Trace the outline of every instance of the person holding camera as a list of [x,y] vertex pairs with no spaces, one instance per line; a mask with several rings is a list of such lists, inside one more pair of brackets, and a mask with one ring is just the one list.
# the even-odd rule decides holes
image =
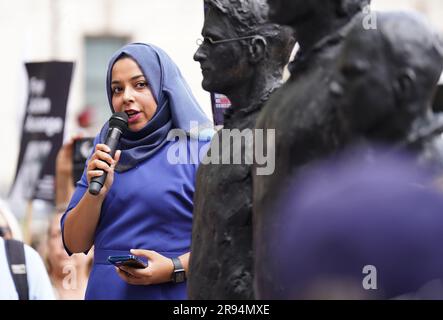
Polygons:
[[[171,163],[170,150],[191,152],[192,147],[198,150],[207,144],[209,136],[200,135],[191,137],[191,121],[205,126],[209,121],[197,103],[178,68],[168,55],[159,48],[149,44],[135,43],[125,46],[116,52],[110,61],[107,74],[106,85],[111,112],[125,112],[128,116],[128,130],[124,131],[114,157],[109,156],[110,148],[104,144],[108,131],[109,123],[105,125],[94,141],[94,150],[86,164],[85,170],[61,222],[63,240],[68,254],[86,252],[94,245],[94,262],[86,292],[86,299],[186,299],[185,275],[188,265],[191,238],[194,184],[198,164],[193,161]],[[131,254],[148,260],[147,267],[142,269],[125,266],[115,267],[107,261],[109,256],[123,256]],[[101,176],[105,171],[108,175],[98,196],[88,193],[88,187],[92,178]],[[183,132],[185,139],[170,139],[170,130]]]

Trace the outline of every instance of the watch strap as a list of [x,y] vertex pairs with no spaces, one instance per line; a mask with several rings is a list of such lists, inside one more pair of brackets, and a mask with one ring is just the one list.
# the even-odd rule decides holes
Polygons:
[[177,258],[171,258],[172,262],[173,262],[174,268],[172,275],[172,281],[176,283],[183,282],[185,279],[185,271],[183,266],[179,258],[175,257]]
[[176,258],[171,258],[172,261],[174,266],[174,272],[178,270],[180,270],[184,269],[182,264],[179,258],[175,257]]

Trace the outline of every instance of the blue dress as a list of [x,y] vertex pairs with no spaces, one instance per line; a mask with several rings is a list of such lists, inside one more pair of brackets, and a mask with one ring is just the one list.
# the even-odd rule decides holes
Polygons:
[[[193,198],[196,172],[198,164],[170,164],[167,159],[168,149],[174,142],[167,142],[158,152],[131,170],[121,173],[115,172],[113,184],[103,203],[95,235],[94,264],[90,275],[86,292],[86,299],[186,299],[186,282],[178,284],[170,283],[145,286],[138,286],[127,284],[117,274],[114,266],[107,262],[107,256],[129,254],[129,249],[142,249],[153,250],[167,257],[176,257],[190,251],[192,224]],[[75,207],[87,190],[88,186],[85,171],[79,183],[61,223],[63,232],[65,219],[71,209]],[[198,141],[188,139],[185,147],[189,153],[192,143],[196,143],[199,150],[204,144]]]

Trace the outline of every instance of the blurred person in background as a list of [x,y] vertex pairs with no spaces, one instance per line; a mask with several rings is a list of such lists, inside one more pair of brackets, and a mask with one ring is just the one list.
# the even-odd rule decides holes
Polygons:
[[75,141],[83,137],[83,135],[76,135],[63,145],[57,154],[56,161],[55,190],[55,198],[56,212],[63,213],[66,209],[73,194],[75,189],[74,172],[73,159],[74,145]]
[[31,247],[13,239],[15,226],[11,227],[6,221],[5,217],[3,209],[0,213],[0,294],[0,300],[51,300],[55,298],[52,289],[44,264],[39,254]]
[[79,300],[83,299],[86,290],[87,282],[92,261],[93,250],[86,256],[82,254],[74,255],[70,258],[64,249],[63,244],[60,226],[60,221],[63,213],[66,209],[70,199],[74,191],[73,160],[74,142],[83,136],[76,135],[63,145],[57,154],[56,163],[56,208],[55,213],[51,215],[48,228],[45,252],[47,269],[57,299],[64,300]]
[[11,227],[10,229],[9,224],[3,216],[2,212],[0,210],[0,237],[2,237],[5,239],[12,239],[13,237]]
[[0,216],[0,236],[4,238],[5,239],[12,239],[12,233],[8,225],[1,215]]
[[22,232],[15,216],[9,208],[6,202],[0,199],[0,234],[3,238],[8,239],[22,240]]
[[76,254],[70,257],[64,249],[62,240],[60,224],[62,213],[56,213],[52,218],[48,230],[46,265],[51,282],[57,299],[64,300],[80,300],[84,299],[88,278],[92,262],[92,253],[87,255],[80,254]]

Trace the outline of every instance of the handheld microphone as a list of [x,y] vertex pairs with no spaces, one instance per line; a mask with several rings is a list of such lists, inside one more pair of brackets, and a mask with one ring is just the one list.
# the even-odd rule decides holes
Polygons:
[[[105,142],[105,144],[111,149],[110,154],[113,159],[117,148],[118,144],[122,134],[128,127],[128,115],[124,112],[119,112],[113,114],[110,119],[109,124],[109,128]],[[93,195],[98,195],[100,192],[103,186],[107,176],[107,172],[103,171],[103,174],[100,176],[92,178],[89,187],[89,192]]]

